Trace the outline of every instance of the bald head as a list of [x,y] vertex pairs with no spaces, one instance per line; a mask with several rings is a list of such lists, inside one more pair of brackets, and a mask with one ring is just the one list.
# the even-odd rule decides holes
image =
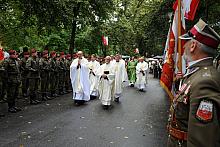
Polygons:
[[78,51],[77,54],[78,58],[80,58],[80,60],[83,56],[83,52],[82,51]]
[[106,56],[105,58],[105,62],[106,64],[110,63],[111,57],[110,56]]

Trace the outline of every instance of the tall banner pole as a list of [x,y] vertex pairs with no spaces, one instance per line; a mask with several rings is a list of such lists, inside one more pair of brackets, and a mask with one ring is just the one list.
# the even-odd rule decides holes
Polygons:
[[181,21],[181,0],[178,0],[178,67],[178,71],[182,73],[182,54],[181,56],[182,51],[181,40],[179,37],[180,35],[181,37],[181,30],[182,26]]

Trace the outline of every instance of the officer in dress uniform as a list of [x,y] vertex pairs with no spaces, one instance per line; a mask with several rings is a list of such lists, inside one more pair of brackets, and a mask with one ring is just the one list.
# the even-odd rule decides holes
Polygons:
[[202,20],[200,19],[198,23],[186,34],[185,34],[179,38],[183,39],[187,41],[184,46],[184,56],[189,62],[188,71],[183,77],[180,88],[171,105],[170,112],[168,127],[167,126],[169,135],[167,147],[175,147],[179,146],[188,147],[220,147],[220,76],[216,69],[213,65],[213,57],[220,42],[220,36]]

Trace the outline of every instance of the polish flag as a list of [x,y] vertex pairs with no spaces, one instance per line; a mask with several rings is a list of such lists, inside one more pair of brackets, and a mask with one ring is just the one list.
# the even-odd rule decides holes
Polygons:
[[[182,0],[182,6],[184,15],[187,20],[192,20],[190,21],[194,20],[195,14],[200,1],[201,0]],[[173,6],[173,8],[175,11],[178,5],[178,0],[176,0],[176,1]]]
[[[165,54],[165,59],[162,71],[162,74],[160,79],[160,83],[161,85],[165,90],[169,96],[171,100],[173,99],[175,95],[174,88],[174,84],[175,76],[178,72],[185,73],[186,68],[185,67],[185,63],[183,57],[183,52],[184,52],[183,48],[184,42],[181,42],[182,45],[181,54],[179,55],[178,50],[178,8],[175,9],[175,10],[172,24],[168,33],[167,40],[165,48],[166,53]],[[184,14],[182,9],[181,12],[181,34],[184,34],[185,32],[185,20],[183,14]],[[179,71],[178,66],[177,68],[178,62],[178,56],[182,56],[182,71]]]
[[134,51],[134,53],[140,54],[139,53],[139,49],[137,47]]
[[102,36],[102,41],[104,45],[104,46],[108,46],[108,37],[106,36]]

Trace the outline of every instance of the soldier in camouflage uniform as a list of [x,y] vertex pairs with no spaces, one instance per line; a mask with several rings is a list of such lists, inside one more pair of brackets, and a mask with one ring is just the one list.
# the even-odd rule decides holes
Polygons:
[[171,105],[170,112],[168,128],[169,137],[167,147],[177,147],[181,146],[186,147],[220,147],[220,76],[216,69],[214,68],[213,63],[213,57],[220,42],[220,36],[201,19],[188,33],[179,38],[183,39],[187,41],[184,46],[184,56],[189,63],[188,70],[186,74],[184,75],[181,83],[180,88]]
[[29,52],[24,52],[23,55],[24,56],[21,60],[21,65],[20,67],[21,71],[22,85],[22,92],[24,97],[27,97],[28,96],[27,91],[29,87],[28,78],[27,80],[28,70],[26,68],[26,63],[30,55]]
[[58,73],[58,69],[56,57],[56,52],[54,51],[53,50],[50,54],[50,60],[49,58],[50,68],[50,88],[51,96],[53,97],[57,97],[58,95],[57,96],[56,92],[58,89],[58,77],[59,77]]
[[45,101],[52,99],[47,95],[49,92],[49,80],[50,66],[48,58],[48,52],[46,49],[44,52],[43,50],[42,56],[39,61],[40,76],[41,78],[41,88],[42,100]]
[[64,59],[65,61],[65,56],[64,52],[61,52],[60,55],[59,63],[58,67],[59,71],[59,82],[58,86],[59,90],[59,94],[62,95],[66,93],[65,90],[65,78],[66,68],[65,63]]
[[39,65],[38,61],[39,62],[37,58],[37,53],[36,49],[32,49],[31,52],[31,57],[29,57],[26,64],[26,68],[28,69],[28,73],[27,77],[29,84],[30,101],[30,104],[35,105],[41,102],[37,100],[38,96],[38,87],[40,78],[39,69]]
[[15,107],[15,100],[17,97],[18,91],[18,87],[20,83],[20,75],[19,66],[17,60],[16,51],[14,50],[10,50],[9,53],[10,57],[4,61],[4,68],[6,72],[7,80],[7,86],[8,84],[7,91],[7,96],[8,108],[8,112],[15,113],[19,111],[21,111],[21,109],[17,107]]
[[65,83],[65,88],[67,92],[71,92],[72,90],[70,89],[72,89],[71,85],[70,74],[70,66],[72,62],[71,61],[71,56],[72,55],[68,54],[67,53],[65,63],[67,71],[66,70]]

